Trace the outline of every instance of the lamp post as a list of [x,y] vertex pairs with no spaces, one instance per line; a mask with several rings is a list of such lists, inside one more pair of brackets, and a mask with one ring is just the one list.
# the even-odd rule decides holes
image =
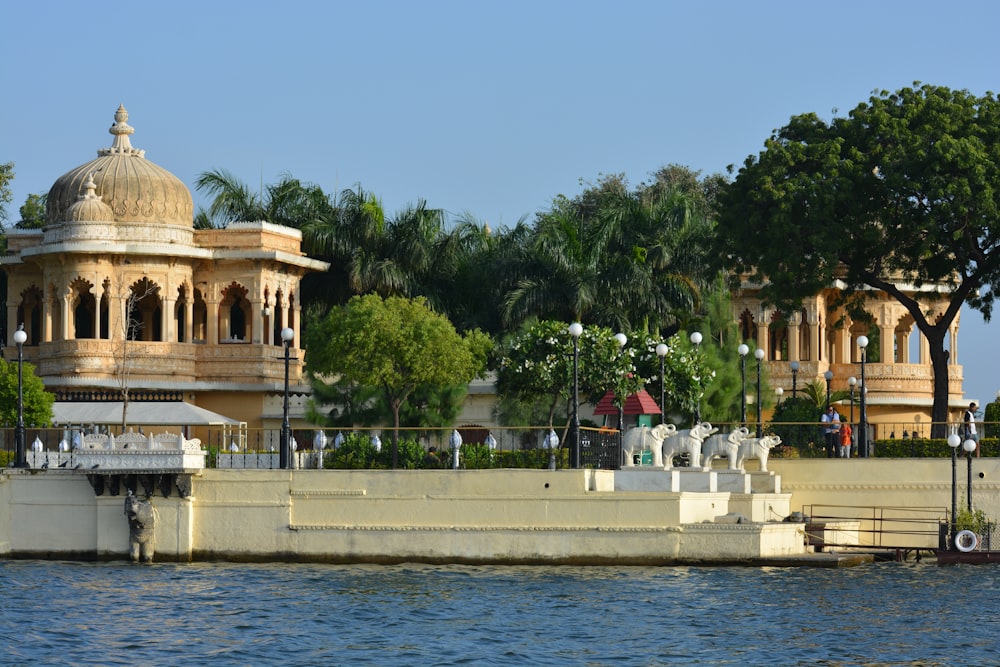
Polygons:
[[792,397],[795,398],[797,391],[797,374],[801,364],[797,361],[792,361],[790,364],[790,368],[792,375]]
[[952,453],[951,459],[952,465],[952,503],[950,519],[950,548],[954,549],[956,530],[957,500],[957,451],[961,443],[961,439],[958,434],[954,433],[947,437],[947,442],[951,449]]
[[290,434],[289,411],[289,376],[290,348],[294,333],[293,329],[285,327],[280,333],[284,348],[284,382],[283,405],[283,420],[280,433],[279,468],[284,469],[290,468]]
[[850,416],[849,423],[853,424],[854,420],[854,393],[857,380],[853,375],[848,378],[849,391],[850,395]]
[[749,348],[745,343],[738,346],[738,352],[740,357],[741,371],[741,425],[746,427],[746,371],[745,373],[746,356],[749,352]]
[[782,387],[778,386],[775,390],[777,406],[780,406],[781,401],[784,391]]
[[859,392],[860,408],[858,429],[859,455],[862,457],[869,457],[871,452],[869,450],[869,441],[867,435],[867,424],[866,401],[867,385],[865,379],[866,355],[866,351],[869,341],[867,337],[862,335],[858,337],[857,344],[860,350],[861,375],[860,380],[860,384],[861,388]]
[[[694,414],[694,424],[700,423],[700,400],[702,391],[701,390],[701,381],[699,378],[697,390],[697,396]],[[690,333],[690,340],[697,351],[703,339],[703,337],[701,333],[697,331]]]
[[[617,396],[618,392],[616,390],[616,396],[618,403],[618,418],[619,434],[618,438],[619,456],[620,458],[624,442],[624,406],[625,396]],[[619,347],[619,353],[620,355],[628,339],[624,333],[617,333],[614,338]]]
[[21,323],[13,336],[18,352],[18,388],[17,411],[17,423],[15,429],[15,456],[14,467],[19,468],[27,467],[26,454],[26,436],[24,418],[23,387],[23,346],[27,339],[27,335]]
[[764,349],[758,348],[754,354],[757,361],[756,394],[756,411],[757,415],[756,438],[762,437],[762,423],[761,406],[762,402],[761,387],[761,362],[765,355]]
[[824,374],[826,385],[826,395],[825,408],[829,409],[830,405],[831,393],[831,385],[834,374],[831,370],[827,370]]
[[963,442],[963,448],[967,455],[968,467],[967,490],[967,507],[969,512],[972,513],[971,487],[972,485],[972,467],[973,453],[976,449],[976,440],[968,439]]
[[571,428],[572,432],[571,455],[571,468],[581,468],[581,451],[580,434],[579,409],[579,339],[583,332],[583,326],[579,323],[572,323],[567,330],[573,339],[573,411]]
[[665,357],[669,350],[668,345],[661,343],[656,346],[655,351],[660,359],[660,374],[661,394],[660,398],[661,418],[661,424],[665,422]]

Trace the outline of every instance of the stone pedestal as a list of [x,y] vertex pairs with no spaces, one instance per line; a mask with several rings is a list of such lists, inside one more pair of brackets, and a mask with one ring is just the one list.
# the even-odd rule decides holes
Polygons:
[[754,493],[762,493],[781,494],[781,481],[780,476],[771,471],[763,472],[757,471],[748,473],[751,481],[751,486],[750,491]]
[[717,485],[718,491],[730,492],[734,493],[743,494],[751,493],[751,478],[750,474],[737,470],[720,470],[715,472],[717,475]]
[[704,471],[700,469],[682,469],[679,470],[680,474],[680,491],[693,492],[715,493],[722,490],[718,488],[718,473],[715,471]]
[[643,491],[676,492],[681,491],[680,474],[679,470],[665,470],[657,468],[646,468],[635,467],[631,468],[624,468],[615,472],[614,479],[614,491]]
[[790,514],[791,494],[747,493],[731,493],[729,501],[729,511],[744,515],[754,523],[769,522],[781,522]]

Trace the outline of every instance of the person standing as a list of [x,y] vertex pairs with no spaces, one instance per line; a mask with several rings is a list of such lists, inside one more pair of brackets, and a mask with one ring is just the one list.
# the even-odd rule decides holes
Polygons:
[[979,457],[979,440],[975,420],[975,414],[977,407],[977,403],[972,401],[963,416],[963,430],[962,437],[963,441],[971,439],[976,443],[976,456]]
[[824,425],[825,447],[828,458],[832,458],[837,457],[839,446],[840,417],[833,405],[829,405],[826,411],[821,418],[821,421]]
[[839,449],[841,458],[850,458],[852,446],[852,440],[853,430],[850,423],[843,423],[840,427],[840,444]]

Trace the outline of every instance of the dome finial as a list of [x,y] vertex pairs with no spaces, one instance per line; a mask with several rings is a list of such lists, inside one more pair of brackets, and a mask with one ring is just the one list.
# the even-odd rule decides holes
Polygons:
[[144,151],[132,147],[130,142],[129,135],[133,134],[135,130],[127,123],[128,117],[128,113],[123,104],[120,104],[114,116],[116,122],[110,127],[109,131],[115,138],[110,148],[98,150],[98,156],[117,154],[134,155],[140,157],[144,157]]

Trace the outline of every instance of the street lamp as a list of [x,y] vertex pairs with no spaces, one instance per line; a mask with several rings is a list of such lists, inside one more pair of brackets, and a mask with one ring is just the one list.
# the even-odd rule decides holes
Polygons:
[[975,440],[968,439],[963,442],[963,448],[967,455],[968,467],[967,490],[967,507],[969,512],[972,513],[971,487],[972,485],[972,453],[976,450],[977,444]]
[[776,399],[777,401],[777,406],[780,406],[782,396],[784,391],[782,387],[779,386],[775,388]]
[[961,443],[961,439],[958,434],[954,433],[947,437],[947,442],[952,451],[952,506],[951,510],[950,541],[951,548],[954,549],[956,530],[957,500],[957,451]]
[[661,343],[656,346],[655,351],[660,359],[660,373],[661,395],[660,399],[661,415],[661,423],[665,423],[665,357],[669,350],[668,345]]
[[799,361],[792,361],[790,364],[790,368],[792,375],[792,397],[795,398],[797,390],[797,376],[800,366]]
[[761,387],[761,362],[765,355],[764,349],[758,348],[754,354],[757,361],[756,394],[756,409],[757,415],[756,438],[762,437],[762,423],[761,406],[762,402]]
[[849,391],[850,395],[850,416],[849,423],[853,424],[854,420],[854,394],[855,388],[857,384],[857,380],[853,375],[848,378]]
[[579,418],[579,339],[583,332],[583,326],[579,323],[572,323],[567,330],[573,339],[573,411],[571,428],[572,432],[571,463],[571,468],[581,468],[581,461],[580,425]]
[[[700,400],[702,391],[701,388],[701,379],[699,378],[697,390],[697,396],[694,414],[694,424],[700,423]],[[695,331],[690,334],[690,340],[697,350],[703,339],[701,332]]]
[[[624,408],[625,396],[618,396],[618,417],[619,435],[618,439],[619,451],[619,458],[623,449],[624,439]],[[623,333],[618,333],[613,337],[619,347],[619,354],[620,354],[628,340],[627,336]]]
[[745,343],[738,346],[738,352],[740,357],[741,369],[741,392],[742,396],[741,405],[741,425],[746,427],[746,381],[745,372],[746,356],[749,352],[749,348]]
[[866,401],[867,385],[865,379],[866,355],[866,349],[869,343],[869,339],[863,335],[858,337],[857,344],[860,350],[861,375],[860,380],[860,384],[861,388],[859,392],[860,408],[858,430],[859,455],[863,457],[869,457],[871,453],[869,450],[869,441],[867,435],[867,424]]
[[13,336],[18,352],[18,389],[17,412],[17,422],[15,430],[15,456],[14,467],[19,468],[27,467],[26,454],[26,436],[24,418],[23,387],[23,346],[27,339],[27,335],[21,323]]
[[279,468],[284,469],[290,468],[290,434],[289,411],[289,377],[290,347],[295,332],[290,328],[286,327],[280,333],[284,348],[284,383],[283,406],[283,421],[280,434]]
[[829,409],[830,405],[831,393],[831,384],[834,374],[831,370],[827,370],[824,374],[826,385],[826,409]]

